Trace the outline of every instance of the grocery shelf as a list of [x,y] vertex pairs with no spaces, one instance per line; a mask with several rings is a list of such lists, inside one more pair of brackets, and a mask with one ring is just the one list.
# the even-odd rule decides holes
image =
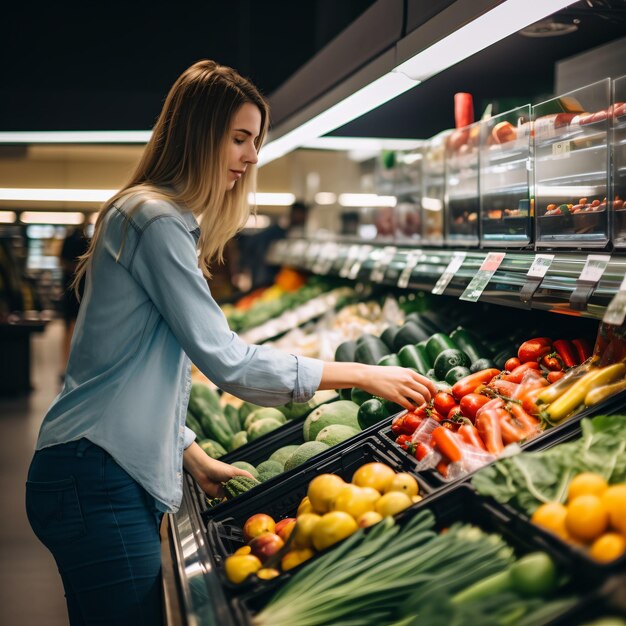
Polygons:
[[489,253],[498,252],[506,253],[504,259],[480,296],[480,301],[519,308],[532,308],[566,314],[601,319],[613,297],[618,291],[626,273],[626,255],[613,252],[600,280],[595,286],[581,282],[579,278],[590,253],[581,251],[542,251],[541,254],[550,253],[554,258],[543,280],[533,282],[527,274],[538,253],[530,250],[483,249],[397,247],[375,242],[356,244],[337,242],[306,242],[302,240],[284,240],[276,244],[269,253],[272,263],[288,265],[326,275],[337,275],[363,282],[397,286],[404,271],[405,289],[432,290],[456,253],[463,253],[465,257],[460,267],[454,274],[444,291],[444,295],[460,297]]

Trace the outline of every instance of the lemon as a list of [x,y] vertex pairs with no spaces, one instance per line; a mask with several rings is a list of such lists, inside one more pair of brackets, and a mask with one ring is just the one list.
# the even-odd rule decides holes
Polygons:
[[592,558],[596,560],[604,563],[612,561],[623,555],[626,550],[626,538],[619,533],[609,532],[596,539],[592,545],[589,553]]
[[402,492],[393,491],[385,494],[376,502],[375,510],[383,516],[392,516],[404,510],[413,504],[411,498],[407,494]]
[[567,508],[562,504],[558,502],[549,502],[542,505],[536,509],[531,518],[531,522],[557,535],[566,541],[569,537],[565,524],[565,520],[567,513]]
[[571,501],[567,506],[567,513],[565,519],[565,525],[568,532],[576,539],[587,542],[593,541],[605,532],[607,528],[609,520],[609,516],[601,500],[597,495],[579,495]]
[[313,528],[311,536],[313,545],[317,551],[322,550],[353,534],[358,528],[357,524],[354,518],[346,512],[340,511],[334,511],[325,514],[317,522]]
[[611,526],[622,533],[626,535],[626,484],[618,484],[609,487],[602,495],[602,502],[609,516]]
[[308,497],[305,496],[298,507],[297,512],[297,516],[298,516],[304,513],[313,513],[313,507]]
[[372,487],[382,494],[387,486],[391,483],[396,474],[392,468],[380,462],[372,462],[364,465],[357,469],[352,478],[352,483],[362,487]]
[[410,474],[406,472],[402,472],[395,475],[393,479],[385,488],[385,493],[394,491],[406,493],[409,496],[416,496],[419,492],[419,487],[416,479]]
[[322,474],[313,478],[308,487],[307,495],[315,512],[320,514],[327,513],[331,508],[332,503],[339,493],[346,485],[346,484],[340,476],[333,474]]
[[322,517],[313,513],[303,513],[297,517],[296,525],[292,533],[295,533],[293,541],[295,547],[302,548],[312,548],[312,539],[311,534],[315,525]]
[[580,495],[592,495],[601,496],[608,488],[608,483],[602,476],[596,473],[588,472],[583,472],[573,478],[568,488],[568,500],[572,500]]
[[361,528],[365,528],[373,525],[379,522],[383,519],[383,516],[379,513],[375,511],[368,511],[360,516],[357,520],[357,525]]
[[335,511],[342,511],[347,513],[356,519],[368,511],[374,511],[376,502],[379,498],[372,499],[371,495],[367,493],[366,488],[360,488],[353,485],[349,488],[343,489],[334,500],[332,508]]

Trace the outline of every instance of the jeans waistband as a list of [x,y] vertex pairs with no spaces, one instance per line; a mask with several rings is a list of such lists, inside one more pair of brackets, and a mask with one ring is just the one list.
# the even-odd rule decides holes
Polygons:
[[87,456],[100,456],[109,454],[105,450],[93,443],[88,439],[83,437],[77,440],[65,443],[53,445],[42,449],[37,452],[62,456],[74,456],[80,458]]

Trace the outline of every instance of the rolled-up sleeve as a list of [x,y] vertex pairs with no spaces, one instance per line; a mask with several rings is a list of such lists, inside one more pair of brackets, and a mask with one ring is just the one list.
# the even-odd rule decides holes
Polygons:
[[321,380],[323,363],[316,359],[288,354],[269,347],[246,344],[230,329],[221,310],[211,295],[209,287],[198,266],[195,240],[182,221],[173,216],[162,216],[153,220],[145,229],[139,239],[129,266],[130,273],[141,285],[164,319],[188,356],[201,371],[220,388],[242,399],[266,406],[276,406],[290,401],[305,402],[316,392]]
[[196,438],[196,434],[189,427],[185,426],[184,429],[184,441],[183,448],[186,449],[194,442]]

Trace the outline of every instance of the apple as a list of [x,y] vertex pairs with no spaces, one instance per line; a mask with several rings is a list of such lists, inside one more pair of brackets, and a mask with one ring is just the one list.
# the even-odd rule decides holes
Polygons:
[[273,518],[265,514],[255,514],[246,521],[243,527],[243,532],[245,541],[248,542],[252,539],[264,533],[275,533],[275,522]]
[[291,534],[296,523],[296,518],[286,518],[276,523],[275,532],[282,539],[286,542]]
[[270,557],[280,550],[284,545],[284,541],[277,534],[267,532],[252,539],[249,544],[252,550],[252,554],[264,562]]

